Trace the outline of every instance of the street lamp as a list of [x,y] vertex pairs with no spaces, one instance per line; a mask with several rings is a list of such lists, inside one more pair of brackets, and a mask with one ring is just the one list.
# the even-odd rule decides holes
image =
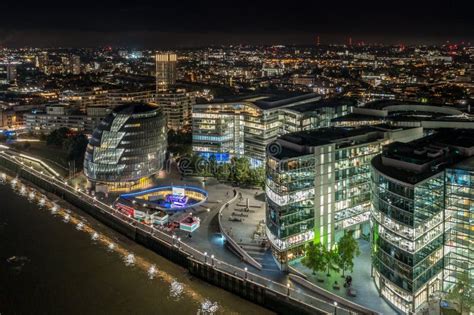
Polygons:
[[207,254],[208,256],[207,252],[204,252],[205,265],[206,263],[207,265]]
[[337,315],[337,305],[338,305],[337,301],[334,301],[334,308],[335,306],[334,310],[334,314]]
[[245,274],[245,280],[247,280],[247,274],[248,268],[246,267],[244,268]]
[[181,243],[181,239],[179,236],[178,241],[178,249],[180,249],[181,244],[180,241]]
[[211,255],[211,266],[214,267],[214,255]]
[[289,298],[290,295],[290,283],[287,283],[287,294]]

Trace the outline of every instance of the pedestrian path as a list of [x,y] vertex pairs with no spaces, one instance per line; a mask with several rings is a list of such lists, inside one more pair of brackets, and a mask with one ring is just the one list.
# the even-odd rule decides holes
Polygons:
[[[313,283],[337,295],[356,303],[386,315],[397,314],[396,310],[391,307],[379,294],[374,283],[370,270],[371,266],[371,262],[370,243],[364,240],[359,240],[360,255],[354,259],[354,270],[350,274],[352,278],[352,288],[357,292],[355,297],[348,296],[345,288],[343,287],[344,279],[339,273],[332,272],[330,277],[326,277],[326,272],[322,272],[314,276],[311,270],[298,262],[291,266],[308,277],[306,278]],[[336,280],[340,289],[335,289],[334,286]],[[324,279],[324,282],[319,282],[318,280]]]

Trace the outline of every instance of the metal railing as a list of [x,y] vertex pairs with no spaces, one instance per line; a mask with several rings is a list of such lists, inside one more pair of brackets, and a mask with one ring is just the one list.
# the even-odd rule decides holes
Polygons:
[[74,189],[65,182],[53,176],[49,176],[38,171],[32,168],[29,168],[2,152],[0,152],[1,157],[15,164],[25,171],[65,191],[75,195],[95,207],[127,225],[130,225],[149,235],[153,238],[192,257],[192,259],[205,265],[209,265],[217,270],[234,276],[246,281],[250,281],[276,293],[308,306],[316,311],[329,314],[336,313],[342,315],[358,314],[341,306],[336,306],[328,302],[307,294],[301,290],[291,286],[289,282],[286,286],[282,284],[248,271],[246,267],[243,269],[227,263],[214,257],[210,257],[202,252],[186,244],[174,235],[167,234],[160,230],[140,222],[121,213],[109,205],[79,190]]
[[224,236],[226,240],[234,250],[238,252],[240,256],[241,254],[242,259],[256,268],[260,270],[262,269],[262,265],[258,262],[239,246],[237,242],[227,233],[222,225],[221,219],[223,210],[237,199],[238,195],[236,191],[234,189],[234,197],[221,206],[221,207],[218,212],[218,221],[219,229]]

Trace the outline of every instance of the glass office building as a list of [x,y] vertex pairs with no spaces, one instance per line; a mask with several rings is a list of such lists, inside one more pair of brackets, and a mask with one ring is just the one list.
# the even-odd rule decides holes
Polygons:
[[[446,227],[445,242],[445,261],[443,291],[449,291],[455,283],[461,273],[467,273],[472,282],[474,279],[474,157],[449,167],[446,171],[446,216],[445,223]],[[474,283],[470,284],[474,287]]]
[[307,242],[314,239],[329,247],[333,246],[346,230],[353,230],[356,237],[369,234],[370,198],[370,160],[380,152],[383,145],[395,140],[409,141],[422,136],[422,128],[393,129],[388,126],[381,125],[376,127],[350,128],[323,128],[315,130],[292,133],[282,136],[269,146],[266,162],[266,191],[267,201],[266,214],[267,236],[271,243],[274,257],[281,268],[286,269],[289,262],[304,255],[304,247]]
[[433,135],[408,143],[395,142],[384,148],[382,154],[372,159],[372,214],[371,218],[372,230],[372,272],[375,283],[382,296],[403,313],[417,313],[427,302],[431,294],[449,288],[456,280],[456,273],[473,269],[469,259],[473,249],[472,226],[470,207],[472,199],[469,170],[454,169],[446,169],[446,166],[455,165],[459,161],[472,161],[471,157],[474,153],[474,132],[454,130],[452,131],[441,131]]
[[166,119],[158,107],[143,103],[130,103],[116,107],[113,112],[104,119],[94,131],[87,147],[84,163],[84,172],[90,184],[90,188],[99,191],[129,190],[135,188],[142,188],[146,186],[150,177],[162,169],[167,148],[167,136]]
[[193,106],[192,120],[193,136],[193,151],[202,156],[207,157],[214,155],[217,161],[228,162],[234,156],[238,157],[245,156],[249,157],[253,166],[262,166],[266,155],[266,146],[279,136],[287,133],[330,126],[331,119],[348,114],[357,103],[349,99],[337,99],[321,100],[319,95],[311,94],[295,94],[252,96],[236,99],[220,100],[205,104],[197,104]]

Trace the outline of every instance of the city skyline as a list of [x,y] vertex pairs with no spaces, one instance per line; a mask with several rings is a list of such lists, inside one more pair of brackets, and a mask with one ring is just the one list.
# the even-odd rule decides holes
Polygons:
[[203,314],[414,315],[437,314],[463,315],[474,309],[474,22],[469,5],[455,2],[401,0],[396,2],[250,3],[164,3],[93,4],[9,3],[0,20],[0,240],[0,314]]

